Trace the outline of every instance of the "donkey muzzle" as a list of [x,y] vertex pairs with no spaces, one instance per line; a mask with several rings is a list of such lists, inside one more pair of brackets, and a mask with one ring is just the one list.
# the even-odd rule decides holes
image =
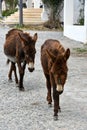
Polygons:
[[64,91],[58,91],[58,93],[60,96],[63,92]]
[[28,69],[31,73],[32,72],[34,71],[34,63],[32,62],[31,61],[28,65]]
[[34,68],[28,68],[29,71],[32,72],[34,71]]
[[57,88],[56,89],[59,95],[63,93],[63,86],[61,84],[57,84]]

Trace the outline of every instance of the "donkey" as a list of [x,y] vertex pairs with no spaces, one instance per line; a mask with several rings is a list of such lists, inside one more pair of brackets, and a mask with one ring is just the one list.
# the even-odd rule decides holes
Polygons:
[[70,55],[70,50],[69,48],[65,50],[63,46],[62,46],[60,42],[54,39],[49,39],[44,42],[44,43],[41,47],[41,62],[44,74],[46,78],[46,84],[48,92],[47,93],[47,100],[50,107],[52,103],[51,89],[51,85],[53,88],[53,92],[54,108],[54,119],[57,120],[58,118],[58,109],[60,112],[61,108],[60,110],[59,99],[59,95],[63,93],[64,87],[65,81],[66,83],[68,69],[67,65],[67,61]]
[[35,54],[36,52],[35,45],[38,37],[36,32],[34,35],[35,36],[30,36],[30,34],[22,31],[22,30],[17,29],[13,29],[9,31],[8,32],[6,35],[6,40],[4,46],[4,52],[7,57],[8,58],[7,63],[11,62],[11,64],[8,76],[9,80],[12,80],[12,72],[14,71],[15,78],[15,82],[18,83],[18,79],[16,71],[16,62],[18,67],[19,73],[19,89],[20,91],[24,91],[23,82],[24,73],[25,73],[26,64],[28,64],[28,70],[31,72],[35,71],[34,70],[34,66]]

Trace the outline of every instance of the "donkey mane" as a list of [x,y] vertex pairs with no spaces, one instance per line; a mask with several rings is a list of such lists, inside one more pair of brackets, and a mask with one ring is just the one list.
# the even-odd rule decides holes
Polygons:
[[10,29],[6,35],[6,39],[11,35],[18,34],[16,33],[24,32],[22,30],[18,29],[12,29],[11,31]]

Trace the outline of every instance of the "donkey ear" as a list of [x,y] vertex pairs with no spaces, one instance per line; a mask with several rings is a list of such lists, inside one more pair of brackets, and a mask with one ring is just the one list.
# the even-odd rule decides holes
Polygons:
[[33,41],[34,39],[35,43],[38,37],[37,33],[35,33],[33,37]]
[[23,43],[27,43],[28,42],[24,36],[24,34],[22,33],[18,33],[19,36]]
[[46,49],[46,53],[48,57],[49,58],[53,61],[51,62],[54,62],[56,58],[56,56],[52,54],[52,53],[47,50]]
[[68,48],[65,53],[64,56],[66,60],[67,61],[70,55],[70,49]]

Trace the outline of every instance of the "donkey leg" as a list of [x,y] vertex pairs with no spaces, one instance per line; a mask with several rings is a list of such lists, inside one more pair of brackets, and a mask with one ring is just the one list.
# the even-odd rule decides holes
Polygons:
[[50,107],[52,103],[51,91],[51,88],[50,77],[49,75],[45,74],[46,80],[46,84],[48,92],[47,93],[47,100]]
[[20,91],[24,91],[23,82],[24,73],[25,73],[26,62],[24,62],[22,68],[21,67],[22,71],[20,72],[19,70],[20,78],[19,85],[19,89]]
[[19,89],[20,91],[24,91],[23,83],[23,79],[24,75],[23,73],[20,73],[20,78],[19,85]]
[[23,74],[24,76],[23,67],[21,65],[20,59],[18,57],[17,59],[17,64],[19,72],[19,86],[18,86],[20,91],[24,91],[23,82]]
[[17,76],[15,63],[11,63],[13,64],[13,68],[15,77],[15,81],[18,85],[18,77]]
[[18,83],[18,79],[17,76],[15,63],[11,62],[10,70],[8,76],[10,81],[11,79],[12,81],[12,71],[14,71],[15,78],[15,82]]
[[8,75],[9,81],[12,81],[12,77],[13,65],[11,61],[11,64],[10,69]]
[[53,86],[53,93],[54,105],[54,120],[58,120],[58,110],[60,110],[59,101],[59,95],[55,88]]
[[[59,99],[59,101],[58,112],[61,112],[60,101]],[[60,100],[60,95],[59,98]]]

